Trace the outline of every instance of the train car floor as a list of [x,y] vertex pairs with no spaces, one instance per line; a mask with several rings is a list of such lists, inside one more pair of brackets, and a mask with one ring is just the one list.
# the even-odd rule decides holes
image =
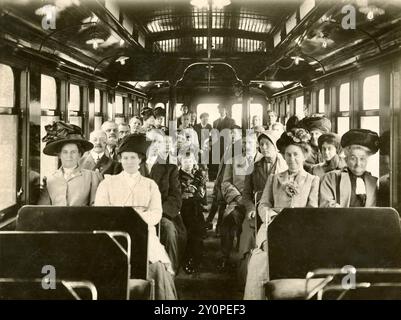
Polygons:
[[[222,271],[218,271],[218,266],[221,261],[220,238],[216,236],[215,228],[217,221],[217,213],[213,222],[214,229],[207,232],[207,236],[204,240],[204,252],[201,264],[196,273],[189,275],[181,268],[175,280],[176,286],[180,300],[241,300],[243,295],[242,290],[238,284],[237,275],[238,253],[234,250],[231,256],[229,269]],[[207,186],[208,202],[208,209],[211,205],[211,197],[213,190],[213,182],[208,182]],[[205,219],[207,214],[206,212]]]

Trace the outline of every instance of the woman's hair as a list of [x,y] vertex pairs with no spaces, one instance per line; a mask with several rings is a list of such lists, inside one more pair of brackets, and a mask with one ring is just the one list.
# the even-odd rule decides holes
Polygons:
[[308,158],[312,151],[310,144],[310,134],[305,130],[301,128],[294,128],[289,132],[284,132],[278,140],[276,144],[281,153],[284,155],[286,150],[288,146],[293,145],[300,147],[305,157]]
[[368,148],[364,146],[358,145],[351,145],[343,148],[344,153],[347,158],[350,154],[352,150],[362,150],[366,152],[368,156],[371,156],[372,154],[371,150]]
[[339,136],[333,133],[324,133],[326,134],[322,134],[318,139],[318,147],[320,151],[322,151],[322,147],[324,143],[330,144],[335,146],[338,155],[341,151],[341,146]]
[[312,149],[309,143],[303,142],[299,143],[292,143],[287,145],[284,149],[283,155],[285,154],[285,150],[286,150],[288,146],[293,145],[297,146],[301,148],[302,152],[304,155],[305,159],[309,157],[312,151]]
[[300,120],[299,119],[295,114],[294,116],[292,116],[287,120],[286,127],[286,131],[289,132],[294,128],[298,127],[298,124]]
[[[140,164],[144,163],[145,161],[146,163],[147,158],[145,154],[137,152],[134,152],[139,156],[137,157],[141,160]],[[122,154],[125,152],[131,152],[129,151],[123,151],[123,152],[119,154],[119,159],[121,159]]]

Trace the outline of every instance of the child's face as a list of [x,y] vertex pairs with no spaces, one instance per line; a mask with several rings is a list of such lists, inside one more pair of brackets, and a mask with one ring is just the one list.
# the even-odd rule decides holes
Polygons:
[[184,157],[181,162],[181,166],[184,171],[188,171],[193,169],[195,163],[193,157]]

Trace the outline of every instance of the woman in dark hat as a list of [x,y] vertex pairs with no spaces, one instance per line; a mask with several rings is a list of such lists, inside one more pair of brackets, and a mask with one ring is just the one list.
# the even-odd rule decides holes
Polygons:
[[82,169],[77,165],[83,153],[92,149],[94,145],[83,138],[80,127],[59,121],[45,127],[47,134],[42,140],[46,145],[43,151],[45,155],[56,156],[61,160],[61,167],[51,176],[44,179],[44,185],[38,203],[40,205],[73,206],[88,206],[94,203],[97,187],[102,178],[99,173],[93,171]]
[[323,160],[323,162],[313,166],[312,169],[312,174],[318,176],[321,180],[325,174],[330,171],[342,169],[346,165],[343,159],[339,155],[341,151],[340,139],[338,135],[334,133],[326,133],[321,135],[318,139],[318,147]]
[[267,268],[267,235],[266,230],[271,218],[279,213],[282,208],[291,208],[318,207],[319,177],[311,175],[304,170],[304,163],[310,152],[310,146],[309,144],[310,136],[306,130],[302,129],[293,129],[292,132],[284,133],[277,142],[277,147],[283,155],[288,167],[287,171],[271,175],[267,179],[260,202],[258,213],[263,223],[259,230],[256,239],[257,248],[253,252],[248,266],[247,279],[245,289],[244,299],[263,299],[264,295],[263,282],[268,280],[266,272]]
[[140,174],[139,170],[140,164],[146,161],[146,155],[150,144],[145,135],[132,134],[125,137],[121,143],[118,152],[123,169],[120,174],[106,177],[100,184],[96,195],[95,206],[129,206],[134,208],[144,221],[148,224],[149,232],[149,247],[148,258],[150,263],[149,270],[149,277],[155,281],[156,289],[156,296],[157,300],[173,299],[177,298],[175,287],[172,277],[174,273],[171,266],[171,262],[164,248],[156,234],[156,230],[155,226],[159,223],[162,217],[162,206],[161,195],[157,185],[153,180],[145,177]]
[[158,107],[154,109],[154,113],[156,121],[155,120],[155,125],[157,129],[162,129],[163,131],[167,131],[167,127],[165,125],[165,119],[166,113],[165,109],[161,107]]
[[141,111],[141,115],[143,119],[143,124],[142,128],[145,132],[156,127],[156,119],[153,108],[146,107]]
[[320,188],[320,207],[372,207],[376,206],[377,192],[377,178],[372,176],[366,169],[368,163],[369,157],[377,152],[379,148],[379,138],[376,132],[363,129],[352,129],[343,135],[341,141],[345,156],[346,166],[341,170],[336,170],[328,173],[323,177]]
[[322,162],[323,160],[322,156],[319,150],[318,143],[318,138],[323,134],[331,132],[331,123],[329,119],[323,116],[319,115],[312,115],[303,119],[298,123],[299,127],[303,128],[308,131],[311,136],[310,144],[311,146],[311,152],[309,156],[305,162],[305,170],[311,173],[312,171],[312,167],[317,164]]

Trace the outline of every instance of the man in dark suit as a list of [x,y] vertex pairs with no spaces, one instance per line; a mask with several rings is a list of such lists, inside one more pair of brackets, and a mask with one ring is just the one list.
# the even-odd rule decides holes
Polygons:
[[107,136],[106,147],[104,151],[106,156],[113,160],[118,161],[117,153],[118,135],[118,125],[113,121],[107,121],[102,124],[102,125],[101,129],[105,132]]
[[160,134],[159,141],[154,141],[148,154],[148,158],[146,163],[142,163],[139,170],[142,175],[155,181],[159,188],[161,194],[162,202],[163,216],[161,220],[161,227],[160,242],[164,245],[172,264],[173,269],[177,274],[185,250],[187,235],[186,229],[180,214],[181,205],[182,203],[181,190],[178,173],[178,167],[174,164],[170,164],[168,154],[169,149],[166,145],[166,140]]
[[122,169],[121,163],[108,158],[105,154],[106,143],[107,137],[106,133],[101,130],[95,130],[90,135],[90,140],[94,146],[93,149],[85,153],[84,154],[79,161],[79,165],[81,168],[90,170],[94,171],[98,170],[102,175],[108,174],[112,175],[120,173]]
[[201,122],[194,125],[193,128],[196,132],[198,136],[199,142],[199,144],[202,148],[202,142],[204,142],[209,139],[211,129],[212,131],[212,126],[208,123],[209,119],[209,114],[207,113],[201,113],[200,118]]
[[220,115],[220,118],[214,121],[213,124],[213,128],[218,130],[219,131],[223,130],[224,129],[231,129],[235,124],[235,123],[234,119],[228,117],[227,114],[227,109],[225,105],[223,104],[219,104],[218,107],[218,111]]

